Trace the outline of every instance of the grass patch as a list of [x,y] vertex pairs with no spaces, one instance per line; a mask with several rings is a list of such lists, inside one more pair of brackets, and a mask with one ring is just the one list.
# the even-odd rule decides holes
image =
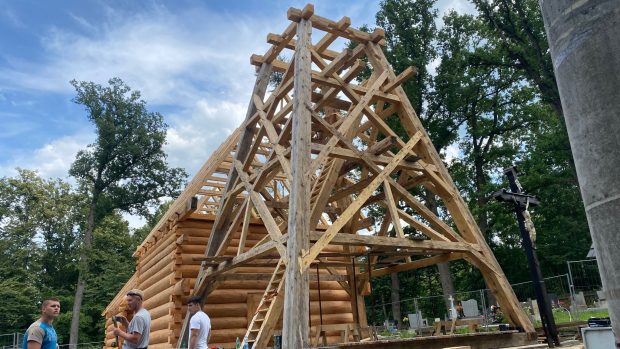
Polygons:
[[[604,317],[609,317],[609,313],[608,310],[588,310],[582,311],[573,316],[566,310],[560,309],[553,309],[553,314],[556,324],[567,323],[573,321],[586,321],[590,318],[595,317],[599,318]],[[541,322],[536,320],[535,326],[541,326]]]

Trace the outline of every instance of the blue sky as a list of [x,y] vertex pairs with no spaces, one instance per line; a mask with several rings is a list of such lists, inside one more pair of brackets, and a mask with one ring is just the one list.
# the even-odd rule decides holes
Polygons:
[[[162,112],[169,126],[167,150],[171,165],[184,167],[192,175],[210,154],[243,119],[254,80],[254,69],[248,62],[252,53],[264,53],[269,47],[265,39],[269,32],[281,33],[288,24],[285,13],[290,6],[302,8],[306,1],[206,1],[188,0],[166,1],[76,0],[51,1],[4,0],[0,2],[0,176],[14,176],[16,167],[37,170],[42,176],[67,178],[67,171],[77,151],[94,141],[94,134],[82,108],[71,101],[75,92],[69,83],[71,79],[94,81],[104,85],[110,77],[120,77],[134,89],[140,90],[150,110]],[[336,20],[345,15],[351,17],[353,27],[374,23],[374,15],[379,7],[379,0],[323,0],[314,2],[316,14]],[[442,12],[447,8],[466,9],[471,5],[462,0],[439,0],[438,6]]]

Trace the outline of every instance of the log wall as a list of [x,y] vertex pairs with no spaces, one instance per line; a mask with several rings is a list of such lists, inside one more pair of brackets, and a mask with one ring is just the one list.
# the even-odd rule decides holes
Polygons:
[[[187,312],[185,303],[192,291],[201,266],[201,258],[204,254],[213,222],[212,216],[190,218],[171,225],[165,232],[153,237],[139,255],[135,274],[105,310],[106,324],[106,333],[104,349],[110,349],[113,341],[111,316],[121,314],[131,319],[131,315],[126,311],[125,294],[129,289],[136,287],[142,289],[145,294],[144,306],[150,313],[152,317],[149,349],[175,348],[180,334],[182,325]],[[204,310],[210,317],[212,324],[210,347],[234,348],[236,337],[242,339],[267,285],[269,280],[253,280],[252,276],[259,274],[271,274],[278,260],[274,260],[274,266],[248,267],[237,268],[235,274],[248,275],[247,279],[225,281],[207,297]],[[354,323],[350,296],[337,281],[320,281],[320,291],[321,307],[319,307],[318,281],[310,281],[310,294],[311,326],[331,324]],[[252,220],[249,233],[245,243],[246,250],[255,245],[268,233],[259,220]],[[236,256],[240,233],[236,232],[225,255]],[[328,340],[332,343],[340,342],[340,333],[329,334]],[[337,252],[343,249],[339,246],[328,246],[327,251]],[[335,268],[339,273],[346,274],[346,268]],[[327,274],[326,270],[320,268],[319,274]],[[281,318],[276,330],[281,329]],[[316,274],[316,268],[309,272]]]

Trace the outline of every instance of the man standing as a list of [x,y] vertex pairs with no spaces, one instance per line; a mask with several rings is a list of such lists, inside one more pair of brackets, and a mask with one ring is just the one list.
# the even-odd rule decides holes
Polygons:
[[208,341],[210,336],[211,326],[210,320],[206,313],[202,309],[202,299],[198,296],[192,296],[188,301],[188,309],[191,316],[190,323],[190,332],[189,345],[188,349],[208,349]]
[[43,301],[41,308],[42,315],[38,320],[31,324],[25,333],[22,345],[22,349],[58,349],[57,339],[57,335],[53,326],[52,325],[53,320],[60,314],[60,304],[58,299],[54,298],[48,298]]
[[138,289],[131,289],[126,295],[127,307],[135,313],[130,323],[124,316],[118,316],[117,319],[127,330],[126,332],[116,327],[113,332],[115,336],[118,336],[124,339],[122,349],[145,349],[148,347],[151,321],[150,313],[142,307],[144,297],[144,293]]

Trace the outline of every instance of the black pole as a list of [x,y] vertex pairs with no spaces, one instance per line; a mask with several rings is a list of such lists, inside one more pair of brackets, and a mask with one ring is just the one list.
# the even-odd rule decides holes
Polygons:
[[367,267],[369,287],[370,291],[371,301],[371,306],[373,317],[373,326],[374,324],[376,319],[374,318],[376,314],[375,311],[374,307],[376,306],[372,288],[372,283],[371,276],[372,278],[370,253],[368,253],[367,258]]
[[355,307],[355,313],[357,317],[357,321],[359,325],[361,322],[361,317],[359,312],[358,301],[357,287],[356,274],[355,257],[352,257],[353,280],[353,284],[351,288],[353,294],[351,295],[354,297]]
[[[540,313],[543,330],[547,338],[547,343],[549,347],[559,346],[560,343],[556,326],[553,315],[551,306],[537,256],[535,251],[528,231],[525,224],[524,208],[519,202],[515,201],[514,204],[520,231],[522,238],[522,244],[526,254],[537,300],[538,307]],[[503,172],[508,179],[512,193],[517,194],[522,194],[521,190],[517,184],[517,174],[514,167],[510,167]]]
[[317,280],[318,297],[319,303],[319,307],[320,323],[321,327],[323,325],[322,310],[321,290],[320,281],[319,269],[319,265],[318,262],[316,266]]

